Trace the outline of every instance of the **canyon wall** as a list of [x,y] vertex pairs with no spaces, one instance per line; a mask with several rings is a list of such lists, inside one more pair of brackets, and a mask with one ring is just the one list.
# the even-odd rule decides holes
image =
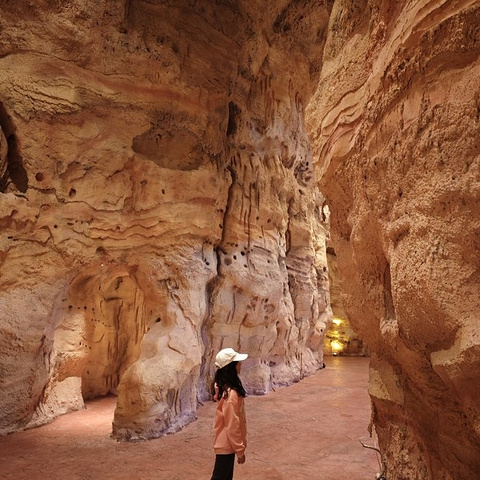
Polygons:
[[304,111],[319,74],[330,6],[314,2],[306,8],[293,2],[243,2],[115,0],[76,0],[72,2],[39,1],[35,2],[0,2],[0,220],[1,224],[0,335],[0,434],[40,425],[62,413],[84,407],[84,400],[113,393],[118,396],[113,428],[117,439],[153,438],[178,429],[195,418],[197,402],[209,397],[216,351],[231,346],[249,354],[242,376],[249,392],[263,394],[276,385],[288,385],[321,367],[323,335],[331,320],[325,245],[327,225],[323,210],[324,200],[316,188],[310,147],[303,121]]
[[370,387],[373,426],[387,467],[387,479],[463,480],[475,478],[480,470],[479,363],[480,142],[480,5],[478,1],[378,0],[266,1],[42,0],[35,2],[0,2],[0,435],[38,425],[70,410],[82,408],[86,399],[115,393],[118,399],[113,434],[120,439],[151,438],[182,427],[194,418],[197,402],[209,397],[215,351],[228,345],[250,354],[241,375],[251,393],[266,393],[274,385],[286,385],[315,371],[322,363],[322,344],[332,316],[329,299],[325,238],[335,251],[345,314],[371,352]]
[[327,255],[329,286],[330,300],[333,318],[330,328],[326,331],[323,351],[324,355],[369,356],[368,348],[364,341],[359,336],[357,332],[353,329],[343,305],[343,293],[346,287],[342,285],[342,280],[339,275],[337,258],[334,250],[331,246],[327,246]]
[[354,328],[367,343],[371,353],[370,392],[373,404],[372,420],[387,467],[387,479],[462,480],[477,478],[480,471],[480,360],[479,313],[480,283],[480,3],[476,1],[396,1],[336,1],[332,12],[319,87],[306,112],[314,150],[317,177],[331,211],[331,235],[344,288],[343,305]]

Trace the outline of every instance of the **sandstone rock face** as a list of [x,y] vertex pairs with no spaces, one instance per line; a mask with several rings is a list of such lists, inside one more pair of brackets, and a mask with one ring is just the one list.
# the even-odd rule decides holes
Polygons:
[[331,212],[331,233],[346,294],[344,305],[350,320],[372,351],[370,391],[373,402],[373,421],[388,467],[387,479],[476,479],[480,470],[480,343],[479,331],[480,163],[480,3],[475,1],[454,2],[420,1],[411,2],[337,1],[332,12],[319,87],[308,109],[308,124],[311,129],[318,175]]
[[343,305],[343,293],[346,288],[339,277],[337,257],[333,248],[330,245],[327,249],[327,256],[330,298],[330,302],[333,318],[330,328],[326,331],[323,351],[324,355],[369,356],[369,352],[366,344],[352,327],[347,314]]
[[327,223],[324,195],[330,210],[331,243],[336,253],[346,316],[371,351],[372,422],[385,458],[388,479],[465,480],[478,476],[480,443],[478,302],[479,294],[480,6],[478,2],[343,0],[316,2],[93,0],[62,1],[0,2],[0,261],[0,435],[45,422],[62,413],[82,407],[85,399],[108,394],[118,395],[113,432],[119,438],[150,438],[180,428],[194,418],[197,400],[208,397],[216,350],[229,345],[251,354],[242,374],[251,393],[265,393],[274,385],[288,384],[315,370],[322,363],[322,343],[331,319],[325,246]]
[[323,334],[331,319],[325,246],[326,228],[323,197],[316,188],[310,147],[303,121],[304,111],[319,75],[331,2],[302,5],[288,1],[242,2],[115,0],[40,1],[36,2],[0,2],[0,219],[1,223],[0,336],[0,434],[41,424],[69,410],[81,408],[85,399],[111,394],[119,395],[113,430],[118,438],[150,438],[180,428],[194,418],[198,399],[208,397],[216,350],[230,345],[251,355],[243,370],[246,385],[252,393],[266,393],[274,385],[290,384],[321,366]]

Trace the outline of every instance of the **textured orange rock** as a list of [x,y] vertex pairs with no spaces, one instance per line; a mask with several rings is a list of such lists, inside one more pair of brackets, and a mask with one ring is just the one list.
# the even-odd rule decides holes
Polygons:
[[[215,351],[227,345],[247,351],[250,356],[244,370],[246,384],[252,392],[265,393],[274,385],[288,384],[316,370],[322,362],[322,338],[330,317],[325,248],[326,225],[322,220],[323,197],[316,191],[310,149],[302,116],[319,69],[328,19],[328,6],[304,9],[290,2],[171,2],[78,0],[64,3],[41,1],[34,4],[1,2],[0,10],[0,121],[2,254],[1,303],[1,434],[42,423],[60,414],[83,406],[83,399],[111,393],[119,393],[113,432],[120,438],[148,438],[176,430],[194,418],[198,399],[208,396]],[[299,37],[291,26],[302,29]]]
[[[478,0],[437,1],[211,2],[90,1],[52,2],[44,0],[26,5],[3,2],[0,7],[0,175],[1,269],[0,373],[1,433],[36,425],[72,408],[81,408],[83,398],[118,392],[114,431],[121,438],[153,437],[179,428],[194,418],[197,399],[208,396],[213,356],[221,346],[233,346],[251,353],[243,375],[252,392],[263,393],[273,385],[288,384],[315,370],[322,360],[322,339],[330,318],[325,248],[326,224],[323,195],[316,191],[317,180],[329,203],[333,243],[345,292],[343,307],[372,353],[370,391],[373,401],[373,422],[388,464],[388,479],[411,478],[457,480],[474,478],[480,468],[478,299],[479,295],[479,33],[480,17]],[[302,123],[307,104],[308,132]]]
[[[333,317],[334,317],[329,329],[326,331],[324,343],[324,355],[334,355],[369,356],[367,345],[365,343],[353,329],[343,306],[343,292],[349,287],[342,286],[338,271],[337,258],[333,248],[330,245],[327,249],[328,271],[330,299]],[[348,286],[348,278],[346,281]]]
[[476,479],[480,470],[480,394],[479,283],[480,174],[480,93],[480,6],[478,2],[363,2],[361,18],[355,8],[361,2],[335,1],[319,86],[308,113],[322,189],[331,209],[332,238],[347,293],[344,303],[349,318],[372,351],[370,390],[373,402],[373,419],[388,465],[388,479]]
[[[362,448],[359,439],[371,445],[366,428],[370,415],[370,404],[367,391],[368,375],[368,358],[327,358],[327,368],[287,388],[278,389],[266,396],[248,397],[246,406],[249,424],[247,462],[235,468],[235,480],[258,478],[265,480],[310,479],[318,477],[318,471],[327,480],[373,479],[378,468],[375,452]],[[172,480],[210,478],[214,460],[212,445],[212,426],[216,405],[210,400],[197,410],[198,420],[176,434],[145,442],[117,442],[108,437],[114,408],[113,397],[88,401],[86,409],[59,418],[48,425],[0,438],[0,459],[3,477],[24,480],[32,478],[95,478],[125,480],[140,477],[144,480]],[[283,435],[274,435],[277,430]]]

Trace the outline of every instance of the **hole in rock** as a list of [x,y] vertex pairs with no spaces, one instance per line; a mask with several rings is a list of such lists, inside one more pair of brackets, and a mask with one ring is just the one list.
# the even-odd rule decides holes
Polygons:
[[229,102],[228,108],[229,110],[228,115],[227,136],[229,136],[233,135],[237,132],[238,126],[238,118],[241,112],[241,111],[238,106],[234,103],[233,102]]
[[8,190],[17,190],[26,194],[28,187],[28,176],[23,164],[23,160],[18,139],[16,135],[16,130],[11,118],[6,111],[2,103],[0,103],[0,148],[0,177],[0,192],[4,193]]

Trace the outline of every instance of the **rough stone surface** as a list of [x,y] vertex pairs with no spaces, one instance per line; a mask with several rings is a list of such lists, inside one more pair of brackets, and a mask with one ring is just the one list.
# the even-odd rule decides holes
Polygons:
[[[256,478],[267,480],[316,479],[321,471],[322,478],[330,480],[374,479],[379,467],[376,452],[362,447],[360,441],[369,446],[376,445],[375,439],[370,438],[367,429],[370,416],[370,405],[367,389],[369,360],[365,358],[331,358],[326,359],[327,367],[298,383],[263,396],[247,397],[246,402],[248,429],[248,444],[245,464],[235,466],[235,480],[249,480]],[[198,420],[190,424],[180,432],[143,442],[117,442],[109,436],[114,407],[114,397],[107,397],[87,402],[86,409],[65,415],[46,425],[0,438],[1,478],[7,480],[51,479],[56,480],[88,478],[111,480],[177,480],[210,479],[214,461],[212,424],[216,405],[210,400],[198,408]]]
[[329,286],[330,300],[333,318],[330,328],[326,331],[323,351],[325,356],[326,355],[369,356],[368,347],[358,334],[352,327],[347,314],[343,305],[343,298],[344,292],[348,287],[348,279],[346,280],[347,286],[342,285],[342,281],[339,275],[337,258],[333,248],[330,245],[327,249],[327,255]]
[[464,480],[478,477],[480,470],[480,347],[479,327],[480,259],[480,5],[478,1],[447,2],[431,1],[369,2],[336,1],[333,7],[319,86],[307,113],[322,190],[331,210],[331,236],[338,260],[339,273],[346,287],[345,308],[352,325],[366,341],[372,353],[370,391],[373,402],[373,420],[388,464],[388,479]]
[[401,0],[249,1],[41,0],[34,2],[0,1],[0,312],[0,434],[46,422],[62,412],[81,407],[84,399],[116,392],[118,398],[113,431],[118,438],[149,438],[180,428],[194,418],[198,399],[208,398],[215,351],[228,345],[250,353],[243,375],[251,392],[262,393],[313,372],[322,362],[322,339],[331,319],[325,244],[327,226],[324,194],[330,209],[331,243],[337,255],[345,313],[371,351],[370,392],[373,403],[372,420],[388,465],[388,479],[461,480],[475,478],[480,470],[480,432],[479,249],[480,6],[478,0]]
[[326,225],[323,219],[323,197],[318,193],[313,175],[311,151],[303,121],[304,109],[318,77],[329,15],[329,2],[304,5],[286,1],[250,2],[111,0],[76,0],[72,2],[41,1],[35,2],[0,2],[0,220],[1,227],[0,334],[0,434],[41,424],[64,412],[82,407],[84,400],[112,393],[119,395],[114,422],[114,435],[127,439],[154,437],[179,429],[194,418],[198,400],[209,397],[215,351],[227,345],[250,353],[244,369],[245,384],[252,393],[266,393],[275,385],[288,385],[315,371],[322,363],[323,334],[331,319],[325,246]]

